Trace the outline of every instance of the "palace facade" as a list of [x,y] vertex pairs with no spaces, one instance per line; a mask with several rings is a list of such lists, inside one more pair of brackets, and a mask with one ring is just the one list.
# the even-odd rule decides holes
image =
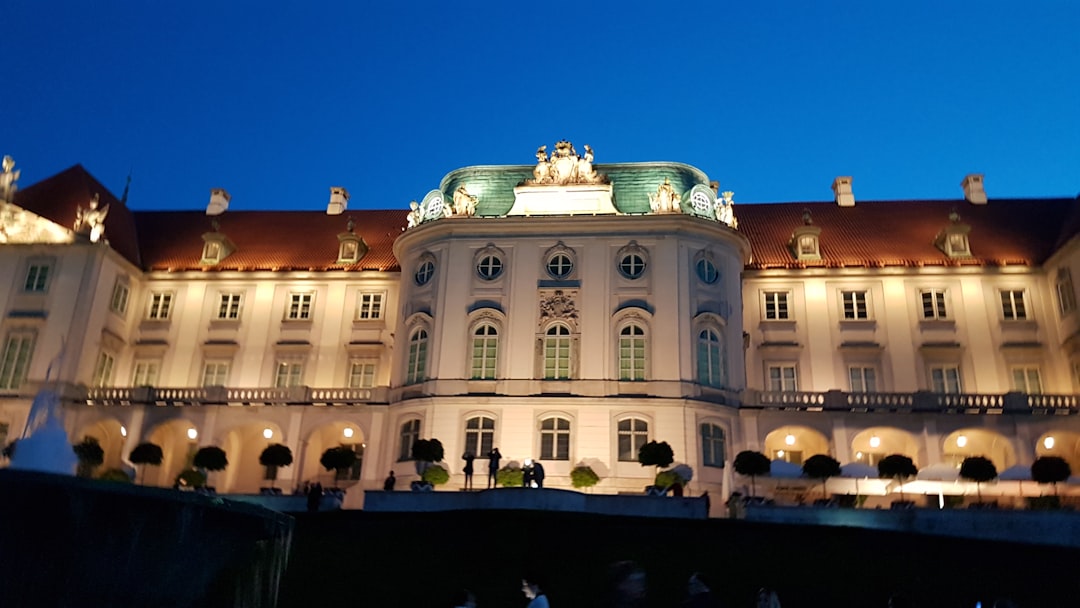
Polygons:
[[[691,493],[724,496],[750,482],[732,473],[733,455],[748,448],[794,464],[816,453],[871,466],[888,453],[908,454],[920,469],[947,473],[968,455],[985,455],[1002,471],[1020,471],[1041,455],[1061,456],[1080,472],[1080,316],[1072,270],[1080,271],[1080,198],[988,200],[979,174],[966,177],[955,200],[856,202],[849,177],[836,178],[832,202],[737,204],[699,169],[675,162],[593,164],[593,153],[560,141],[550,155],[541,147],[535,165],[469,167],[453,171],[409,210],[349,210],[347,190],[333,187],[325,211],[234,211],[224,190],[213,190],[206,210],[133,211],[79,165],[19,190],[12,162],[5,162],[0,198],[0,324],[0,435],[6,443],[24,433],[33,395],[47,383],[59,393],[70,439],[94,436],[106,450],[105,467],[122,467],[132,447],[148,440],[164,447],[164,464],[146,469],[146,483],[168,487],[199,445],[225,449],[230,465],[210,478],[219,492],[246,493],[268,485],[257,457],[270,442],[288,444],[297,460],[279,472],[277,485],[289,488],[322,475],[319,457],[329,446],[351,445],[362,457],[340,485],[373,490],[392,469],[403,484],[417,476],[408,451],[415,438],[437,438],[445,445],[452,490],[463,484],[461,452],[500,449],[506,462],[540,459],[550,487],[570,488],[569,470],[586,463],[602,477],[594,492],[641,492],[656,472],[635,462],[638,447],[649,440],[666,441],[694,472]],[[477,459],[477,487],[485,486],[486,460]],[[950,492],[943,483],[921,491]]]

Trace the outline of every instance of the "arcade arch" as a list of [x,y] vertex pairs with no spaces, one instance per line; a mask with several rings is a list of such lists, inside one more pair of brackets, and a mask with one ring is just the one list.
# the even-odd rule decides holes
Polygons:
[[104,471],[109,469],[126,467],[124,460],[128,455],[123,453],[127,430],[119,421],[113,418],[105,418],[83,428],[81,432],[75,435],[74,442],[80,442],[86,437],[96,438],[103,449],[104,455],[103,463],[94,470],[94,475],[99,475]]
[[[361,478],[366,442],[365,434],[359,426],[353,423],[344,421],[332,421],[314,428],[309,434],[306,441],[300,470],[296,479],[300,481],[320,481],[324,486],[350,484]],[[338,478],[334,472],[327,472],[319,463],[322,454],[328,449],[337,446],[349,446],[358,454],[356,462],[343,478]]]
[[781,460],[800,465],[810,456],[830,453],[828,439],[817,430],[803,426],[788,425],[779,428],[769,433],[765,439],[765,454],[772,460]]
[[942,448],[942,462],[959,467],[965,458],[973,456],[981,456],[991,460],[999,472],[1015,464],[1016,460],[1014,449],[1008,439],[999,433],[984,429],[969,428],[956,430],[945,437]]
[[1074,475],[1080,475],[1080,433],[1068,431],[1051,431],[1040,436],[1035,446],[1035,454],[1036,458],[1044,456],[1055,456],[1063,458],[1069,465]]
[[[277,425],[271,422],[260,421],[248,423],[232,428],[223,435],[220,446],[225,452],[229,463],[224,471],[210,474],[219,492],[236,493],[257,493],[261,487],[272,485],[266,476],[266,468],[258,462],[262,452],[268,445],[276,443],[286,443],[281,430]],[[277,472],[278,480],[288,484],[293,478],[289,466]]]
[[156,425],[147,436],[146,441],[156,444],[162,448],[163,458],[160,466],[146,466],[146,470],[140,474],[144,484],[167,487],[171,487],[181,471],[190,466],[198,445],[198,433],[196,427],[192,422],[182,419],[172,419]]
[[919,444],[913,435],[906,431],[892,427],[870,427],[856,434],[851,441],[851,452],[854,462],[875,466],[884,457],[895,454],[903,455],[911,458],[919,467]]

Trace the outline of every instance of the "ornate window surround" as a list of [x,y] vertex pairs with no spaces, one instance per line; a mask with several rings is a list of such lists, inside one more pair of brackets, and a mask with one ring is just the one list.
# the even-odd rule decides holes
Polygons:
[[[580,264],[575,250],[567,246],[560,239],[557,244],[546,250],[542,257],[543,263],[543,271],[549,278],[559,281],[567,281],[576,279],[579,275],[579,270]],[[564,274],[557,274],[552,271],[552,262],[558,255],[564,255],[569,259],[571,266]]]
[[717,263],[714,254],[709,250],[702,250],[695,254],[693,261],[693,271],[696,278],[699,283],[705,285],[716,285],[722,282],[723,276],[720,267]]
[[[729,363],[729,356],[727,340],[727,324],[723,317],[715,313],[705,312],[698,315],[693,319],[694,359],[694,380],[700,384],[721,388],[728,385],[730,376]],[[702,352],[700,342],[701,332],[711,330],[717,334],[719,342],[719,382],[703,382],[701,374],[701,363]]]
[[[620,248],[616,253],[615,265],[619,275],[625,279],[632,281],[638,280],[644,277],[650,266],[650,258],[648,249],[638,244],[636,240],[631,240],[628,244]],[[625,262],[635,255],[640,259],[641,265],[640,270],[635,274],[627,271]],[[629,265],[633,268],[633,261]]]
[[[473,256],[473,267],[476,272],[476,276],[486,284],[494,283],[502,279],[507,275],[508,261],[506,254],[503,250],[497,247],[492,243],[488,243],[485,247],[478,249]],[[499,267],[493,274],[487,275],[483,274],[481,267],[481,262],[484,262],[489,257],[499,262]]]
[[643,381],[652,378],[651,365],[653,358],[651,351],[652,345],[651,327],[653,316],[651,312],[643,308],[637,307],[628,307],[618,311],[612,316],[611,325],[613,340],[612,351],[614,355],[610,372],[613,378],[620,379],[622,330],[631,325],[636,325],[644,331],[645,351],[644,358],[645,364]]
[[[467,349],[466,374],[472,375],[474,350],[473,345],[476,330],[483,325],[490,325],[496,330],[496,349],[495,379],[505,376],[503,368],[504,335],[507,319],[505,313],[493,308],[481,308],[471,312],[467,318],[467,333],[466,337]],[[492,378],[475,378],[472,380],[492,380]]]

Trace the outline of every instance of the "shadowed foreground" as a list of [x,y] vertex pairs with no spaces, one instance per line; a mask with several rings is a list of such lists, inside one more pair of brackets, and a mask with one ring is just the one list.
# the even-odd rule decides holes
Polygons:
[[752,607],[759,586],[776,588],[784,608],[815,607],[884,607],[890,594],[899,590],[915,597],[918,606],[973,607],[978,600],[988,607],[996,597],[1009,596],[1025,608],[1074,606],[1080,587],[1074,573],[1080,550],[922,536],[859,529],[759,524],[729,520],[668,520],[530,511],[466,511],[420,514],[343,511],[298,515],[292,555],[282,584],[281,607],[300,607],[321,604],[434,607],[449,606],[454,590],[467,587],[477,595],[479,608],[526,606],[519,582],[526,572],[544,579],[553,608],[602,607],[607,565],[628,558],[639,562],[649,574],[650,607],[679,606],[690,574],[697,569],[713,577],[715,592],[727,608]]

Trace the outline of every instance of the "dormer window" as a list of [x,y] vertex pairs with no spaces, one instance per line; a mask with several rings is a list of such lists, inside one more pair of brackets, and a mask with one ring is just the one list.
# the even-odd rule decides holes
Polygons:
[[356,264],[367,253],[368,249],[362,238],[354,232],[354,222],[350,219],[347,224],[347,231],[342,233],[338,234],[339,245],[338,264]]
[[805,225],[796,229],[793,233],[789,245],[792,252],[797,260],[821,260],[820,245],[820,236],[821,228],[813,225]]
[[213,231],[205,233],[202,236],[204,243],[200,264],[207,265],[218,264],[235,251],[236,247],[228,238],[225,234],[219,231],[219,226],[216,220],[212,222]]
[[799,258],[810,256],[819,257],[818,237],[811,235],[802,235],[798,241],[798,256]]
[[971,226],[960,222],[959,216],[955,211],[949,214],[950,224],[940,231],[935,239],[934,244],[950,258],[964,258],[971,257],[969,235]]

